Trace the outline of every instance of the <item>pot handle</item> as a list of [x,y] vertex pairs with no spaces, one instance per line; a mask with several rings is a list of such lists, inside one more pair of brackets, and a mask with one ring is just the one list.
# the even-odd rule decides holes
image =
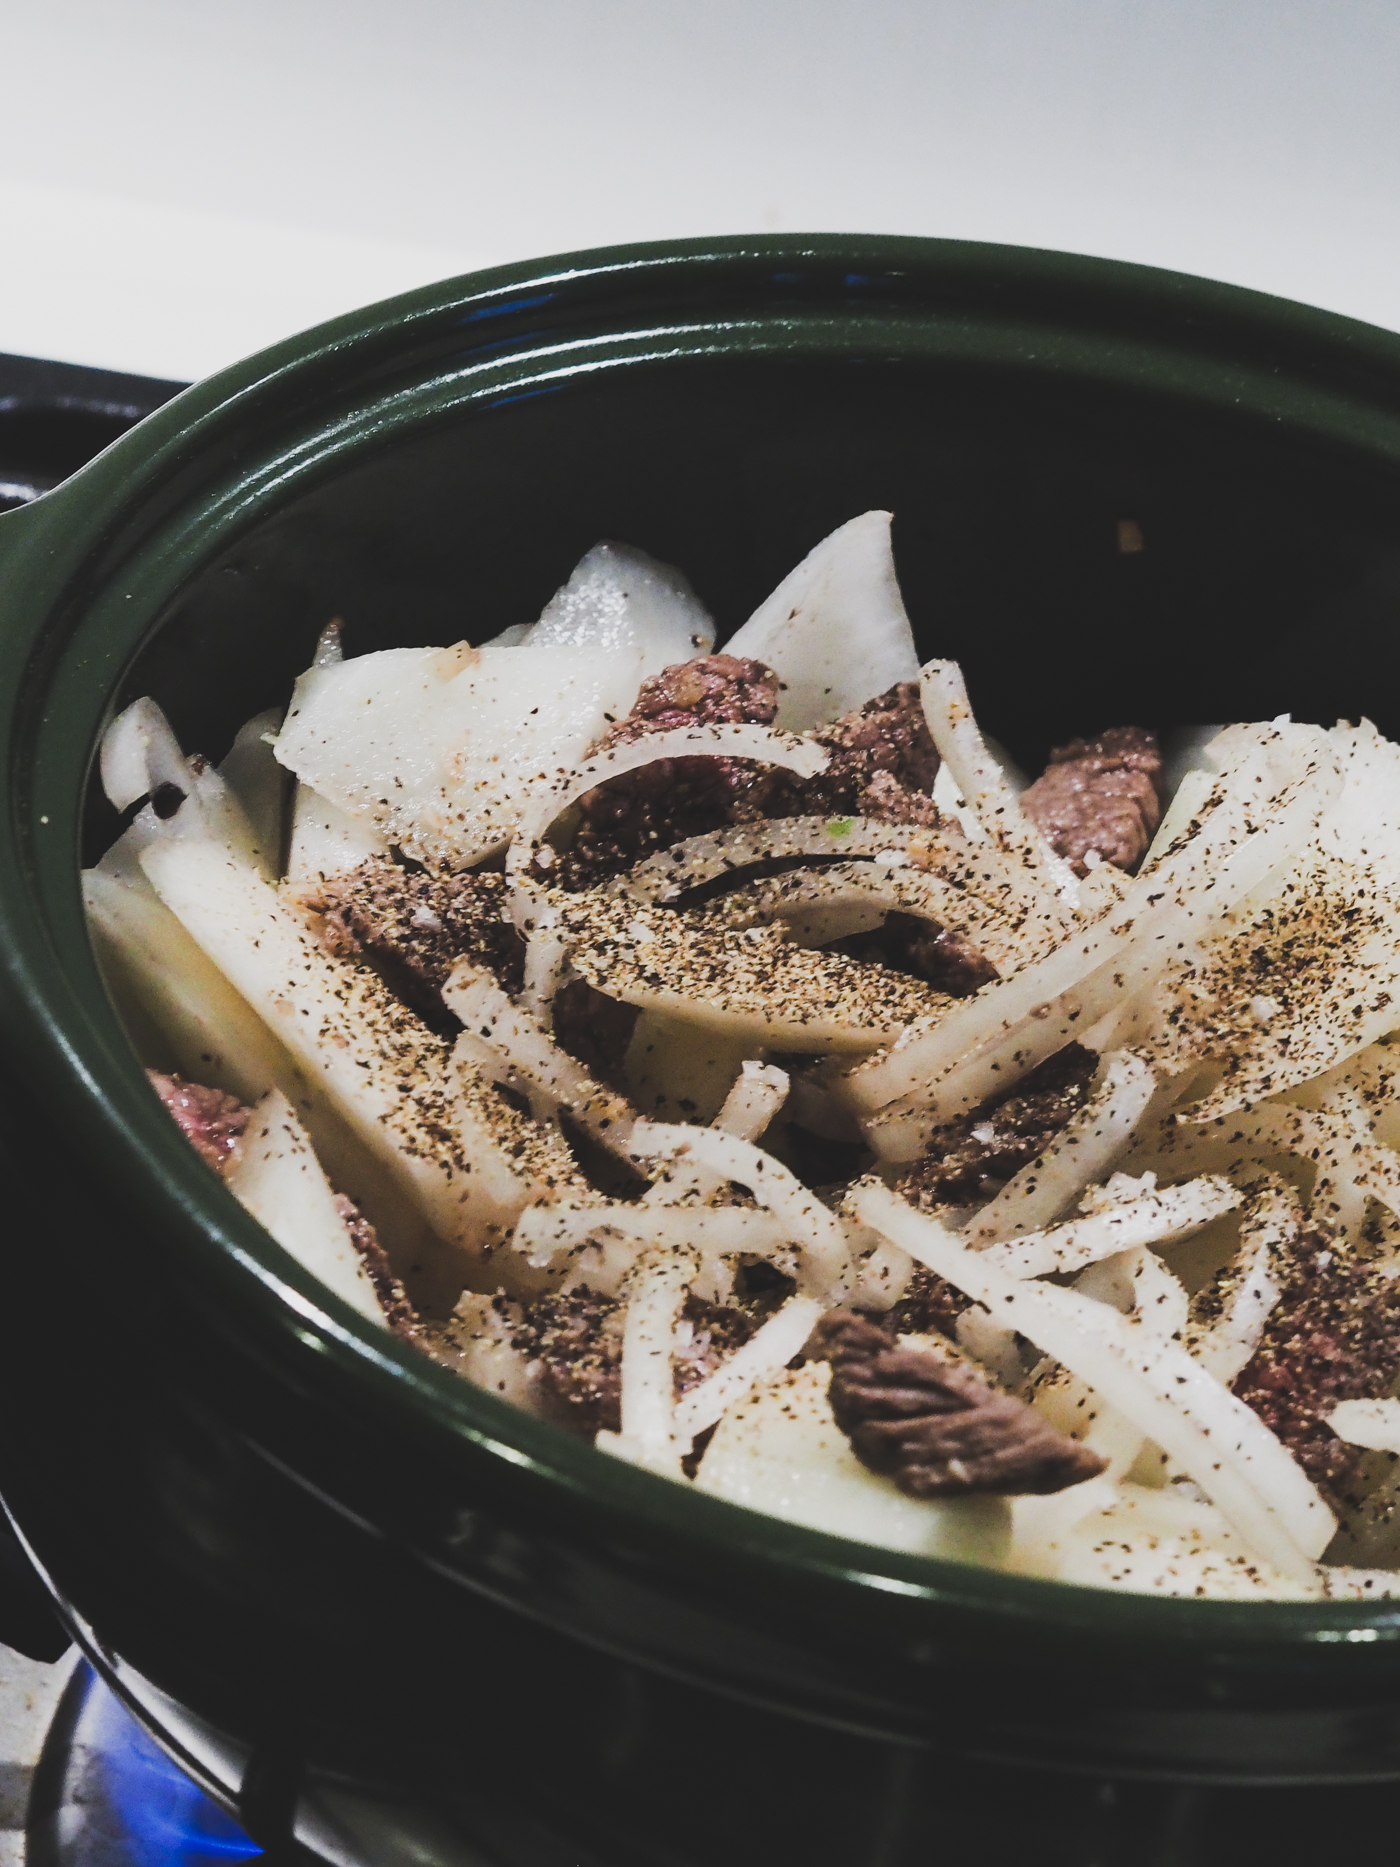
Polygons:
[[[36,510],[40,502],[36,500],[29,504],[19,506],[7,512],[0,512],[0,579],[3,579],[9,561],[24,539],[26,525],[33,523],[31,516]],[[0,483],[0,497],[4,491],[3,483]],[[3,613],[0,613],[0,626],[3,626]]]

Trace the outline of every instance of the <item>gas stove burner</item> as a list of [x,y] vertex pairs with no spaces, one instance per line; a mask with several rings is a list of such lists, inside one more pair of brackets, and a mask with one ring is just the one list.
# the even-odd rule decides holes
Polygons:
[[76,1669],[60,1702],[35,1774],[26,1833],[26,1867],[197,1867],[270,1858],[235,1822],[169,1759],[86,1662]]

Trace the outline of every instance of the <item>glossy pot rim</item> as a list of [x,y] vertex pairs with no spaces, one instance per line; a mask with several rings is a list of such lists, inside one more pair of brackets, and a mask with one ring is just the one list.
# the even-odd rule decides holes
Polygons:
[[1276,425],[1282,433],[1400,464],[1400,337],[1331,314],[1178,274],[1047,252],[961,242],[829,235],[679,242],[567,255],[449,280],[370,307],[288,340],[185,391],[52,494],[0,520],[0,752],[8,790],[0,827],[0,873],[23,881],[0,889],[0,1041],[28,1060],[36,1098],[79,1130],[114,1187],[148,1214],[224,1316],[312,1372],[320,1364],[407,1430],[474,1447],[510,1468],[537,1508],[600,1526],[611,1541],[650,1542],[742,1587],[801,1588],[828,1613],[895,1618],[909,1643],[950,1610],[972,1627],[1109,1651],[1173,1652],[1181,1665],[1228,1653],[1276,1662],[1303,1654],[1333,1677],[1374,1672],[1400,1640],[1400,1603],[1226,1603],[1117,1594],[881,1550],[745,1511],[629,1467],[506,1405],[362,1320],[302,1272],[205,1169],[141,1084],[139,1067],[106,997],[83,930],[76,855],[86,779],[111,693],[163,610],[200,567],[289,496],[423,423],[615,371],[680,366],[699,358],[968,361],[1138,389]]

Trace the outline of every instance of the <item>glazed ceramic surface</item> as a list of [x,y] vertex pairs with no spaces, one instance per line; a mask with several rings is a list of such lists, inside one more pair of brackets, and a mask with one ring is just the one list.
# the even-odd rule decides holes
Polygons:
[[[1112,723],[1359,715],[1400,726],[1400,338],[1297,307],[1170,275],[1028,251],[932,242],[826,238],[626,249],[459,279],[317,330],[186,392],[53,494],[0,521],[0,1025],[4,1078],[0,1488],[56,1591],[105,1649],[254,1752],[249,1800],[266,1830],[311,1769],[401,1789],[490,1826],[530,1788],[531,1828],[509,1859],[755,1863],[799,1846],[815,1860],[903,1862],[908,1811],[943,1784],[950,1755],[1121,1775],[1248,1781],[1400,1778],[1400,1604],[1227,1605],[1103,1594],[891,1554],[750,1515],[616,1463],[470,1387],[356,1317],[300,1272],[208,1173],[153,1100],[104,994],[83,929],[77,874],[119,827],[90,777],[102,726],[128,698],[153,692],[188,747],[221,757],[242,719],[283,699],[329,617],[344,618],[349,651],[486,636],[535,615],[589,544],[618,537],[683,567],[728,633],[828,529],[873,505],[894,510],[896,563],[923,651],[959,657],[984,726],[1032,766],[1053,742]],[[1129,519],[1146,548],[1119,549]]]

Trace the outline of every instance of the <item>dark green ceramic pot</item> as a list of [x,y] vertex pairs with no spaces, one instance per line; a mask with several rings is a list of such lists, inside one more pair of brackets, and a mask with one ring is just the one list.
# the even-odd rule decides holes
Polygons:
[[1400,1780],[1400,1605],[1241,1605],[1145,1599],[1024,1581],[854,1545],[745,1513],[620,1465],[475,1391],[358,1320],[299,1271],[204,1169],[149,1095],[102,990],[83,930],[77,872],[114,830],[89,781],[95,745],[115,706],[153,691],[188,744],[220,757],[244,717],[283,698],[327,618],[344,616],[351,650],[483,636],[533,616],[591,542],[617,536],[682,566],[731,629],[827,529],[872,505],[894,509],[899,570],[924,649],[960,657],[985,725],[1029,761],[1065,735],[1111,723],[1358,714],[1400,726],[1400,339],[1302,308],[1162,273],[1008,248],[850,238],[730,240],[585,255],[453,281],[318,329],[184,393],[60,489],[0,522],[0,706],[5,1228],[0,1334],[0,1486],[35,1557],[94,1653],[262,1833],[328,1834],[324,1809],[339,1806],[344,1858],[436,1858],[520,1863],[896,1863],[925,1859],[929,1831],[986,1839],[1000,1765],[1045,1770],[1024,1817],[1045,1860],[1109,1859],[1093,1825],[1158,1793],[1097,1784]]

